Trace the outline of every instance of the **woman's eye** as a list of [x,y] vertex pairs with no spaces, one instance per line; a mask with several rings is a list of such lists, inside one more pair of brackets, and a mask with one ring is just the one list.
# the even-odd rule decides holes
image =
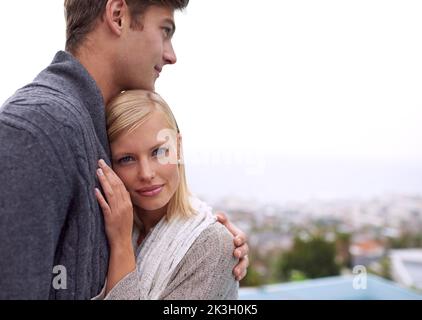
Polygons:
[[118,161],[119,164],[124,164],[129,162],[134,159],[132,158],[134,157],[128,156],[127,156],[120,158]]
[[169,150],[168,148],[162,147],[163,148],[159,148],[153,151],[153,156],[159,158],[167,156],[167,154]]

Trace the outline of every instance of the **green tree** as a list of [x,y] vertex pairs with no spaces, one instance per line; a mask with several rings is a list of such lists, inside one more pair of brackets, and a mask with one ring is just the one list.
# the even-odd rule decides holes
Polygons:
[[336,248],[335,243],[327,241],[319,236],[315,236],[307,240],[303,240],[297,237],[295,238],[292,250],[282,255],[279,264],[279,270],[280,280],[287,281],[300,272],[305,278],[315,278],[338,275],[340,271],[339,267],[336,263]]
[[342,267],[349,268],[349,270],[352,266],[352,260],[351,255],[349,250],[351,242],[351,234],[349,233],[336,232],[336,238],[335,242],[337,257],[337,261],[340,265]]
[[252,264],[248,268],[247,274],[244,279],[241,280],[240,285],[242,287],[252,287],[259,286],[264,284],[264,282],[261,275]]

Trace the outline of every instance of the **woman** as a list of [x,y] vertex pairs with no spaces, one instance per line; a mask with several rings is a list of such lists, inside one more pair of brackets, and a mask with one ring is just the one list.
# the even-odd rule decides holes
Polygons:
[[182,140],[175,120],[170,109],[164,100],[157,94],[141,90],[125,91],[113,100],[107,108],[107,124],[111,150],[113,170],[101,160],[99,164],[98,177],[104,192],[105,198],[97,188],[96,194],[104,215],[107,235],[110,246],[110,256],[108,276],[105,288],[105,299],[237,299],[238,283],[231,273],[238,260],[233,255],[233,237],[225,227],[216,221],[210,207],[189,193],[186,180],[182,154]]

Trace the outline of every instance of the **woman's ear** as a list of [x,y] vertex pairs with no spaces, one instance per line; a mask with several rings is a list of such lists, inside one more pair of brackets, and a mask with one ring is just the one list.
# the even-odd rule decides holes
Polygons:
[[124,19],[126,19],[128,11],[127,5],[125,0],[108,0],[105,11],[104,17],[106,23],[110,29],[110,31],[116,35],[120,36],[122,32]]

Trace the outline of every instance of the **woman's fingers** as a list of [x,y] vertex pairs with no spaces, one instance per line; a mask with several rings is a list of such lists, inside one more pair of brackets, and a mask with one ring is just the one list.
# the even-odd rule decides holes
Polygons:
[[97,171],[97,174],[105,195],[107,201],[112,211],[120,212],[124,212],[128,211],[132,208],[132,204],[129,193],[121,180],[113,170],[105,162],[102,158],[98,163],[100,167]]
[[107,165],[105,161],[101,159],[102,160],[99,160],[98,164],[103,171],[104,175],[107,179],[113,191],[113,194],[117,196],[120,199],[125,199],[125,197],[127,193],[127,191],[123,183],[118,175],[114,172],[112,168]]
[[98,163],[98,164],[103,171],[105,176],[110,184],[114,191],[123,194],[126,189],[122,181],[119,177],[107,164],[102,158]]
[[103,212],[104,216],[111,214],[111,210],[107,202],[101,193],[99,189],[95,188],[95,191],[96,197]]
[[96,188],[96,196],[101,207],[102,208],[105,222],[105,229],[110,245],[119,245],[123,243],[131,243],[131,239],[133,224],[133,208],[129,193],[127,191],[123,183],[110,167],[102,160],[97,164],[101,167],[97,171],[98,179],[103,190],[103,194]]
[[101,168],[97,170],[97,175],[102,188],[104,192],[108,202],[110,202],[112,199],[114,195],[114,191],[107,178],[104,172]]

